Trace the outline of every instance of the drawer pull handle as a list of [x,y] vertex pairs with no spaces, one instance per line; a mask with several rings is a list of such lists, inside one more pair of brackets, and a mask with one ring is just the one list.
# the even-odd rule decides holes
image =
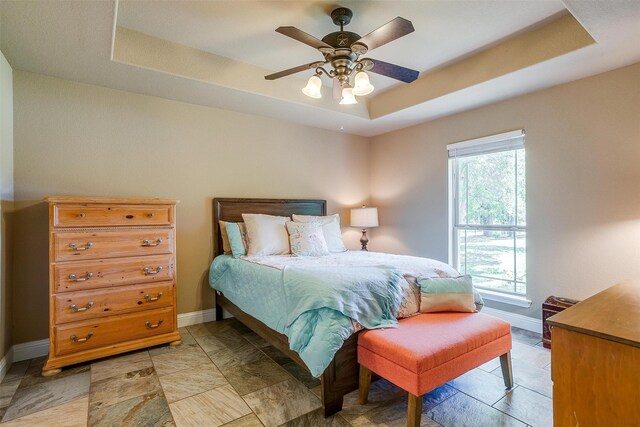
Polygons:
[[162,266],[158,266],[153,272],[149,267],[144,267],[143,271],[145,275],[155,275],[159,273],[163,270],[163,268]]
[[162,243],[162,239],[158,239],[153,242],[147,239],[146,239],[144,240],[143,241],[143,246],[149,247],[153,247],[158,246]]
[[163,296],[163,292],[159,292],[156,297],[151,297],[148,293],[144,295],[144,299],[149,302],[157,301],[158,300]]
[[149,213],[148,212],[147,217],[151,218],[155,216],[155,213]]
[[93,246],[93,243],[92,242],[88,242],[83,246],[78,246],[74,243],[70,243],[69,246],[72,250],[77,251],[85,251],[89,249]]
[[163,322],[163,319],[159,320],[158,323],[154,324],[151,324],[150,320],[145,322],[145,326],[150,329],[154,329],[159,327]]
[[85,338],[79,338],[75,335],[70,336],[70,340],[76,343],[81,343],[85,342],[90,339],[93,335],[93,332],[89,332]]
[[86,216],[86,214],[84,213],[80,213],[76,216],[78,216],[78,218],[85,218]]
[[70,280],[76,282],[83,282],[87,281],[93,277],[93,273],[89,272],[87,272],[84,278],[79,278],[75,275],[77,274],[70,274],[69,277]]
[[93,307],[94,303],[95,302],[91,301],[87,303],[85,307],[77,308],[79,307],[75,304],[72,304],[68,307],[70,308],[72,312],[83,312]]

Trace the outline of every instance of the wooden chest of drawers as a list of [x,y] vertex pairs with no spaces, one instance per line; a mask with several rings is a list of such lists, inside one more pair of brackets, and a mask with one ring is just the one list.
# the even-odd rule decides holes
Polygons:
[[43,376],[55,375],[65,366],[93,359],[168,342],[175,345],[181,343],[177,329],[175,277],[175,209],[177,201],[164,199],[135,199],[56,197],[48,197],[44,200],[49,203],[50,319],[50,340],[49,357],[43,368]]
[[554,427],[640,426],[640,281],[630,281],[613,286],[549,318],[548,323],[552,326],[551,373],[553,384],[553,399]]

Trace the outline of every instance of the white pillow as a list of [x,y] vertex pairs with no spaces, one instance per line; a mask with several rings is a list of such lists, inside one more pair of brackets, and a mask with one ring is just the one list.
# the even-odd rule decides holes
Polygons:
[[347,251],[343,241],[340,225],[340,218],[339,214],[336,214],[328,216],[321,216],[299,215],[293,214],[292,218],[294,222],[299,222],[303,223],[308,222],[316,222],[322,225],[324,235],[329,251],[334,253]]
[[249,248],[247,256],[285,255],[290,253],[289,238],[285,224],[290,219],[287,217],[283,217],[260,214],[242,214],[243,219],[246,226],[249,243]]
[[291,253],[296,256],[324,256],[330,254],[326,242],[321,225],[316,222],[309,222],[305,223],[288,221],[286,224],[291,248]]

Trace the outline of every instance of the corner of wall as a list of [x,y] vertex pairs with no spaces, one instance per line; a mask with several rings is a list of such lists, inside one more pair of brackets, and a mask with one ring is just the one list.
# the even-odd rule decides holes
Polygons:
[[11,362],[12,326],[11,299],[12,231],[12,222],[11,218],[13,210],[14,191],[13,168],[13,70],[4,56],[0,51],[0,248],[1,252],[0,257],[0,360],[0,372],[8,369]]

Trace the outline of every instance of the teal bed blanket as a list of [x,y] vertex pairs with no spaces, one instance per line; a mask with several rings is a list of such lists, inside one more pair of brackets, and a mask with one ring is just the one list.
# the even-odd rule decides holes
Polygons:
[[404,278],[400,270],[391,266],[375,265],[362,266],[344,265],[285,265],[281,269],[227,256],[218,256],[211,265],[209,280],[212,287],[220,291],[239,308],[288,337],[290,348],[298,353],[314,376],[320,376],[344,342],[355,330],[354,321],[368,329],[397,326],[397,313],[402,297]]
[[351,319],[368,329],[387,327],[397,327],[397,314],[402,295],[401,283],[404,279],[400,271],[392,267],[375,266],[363,267],[333,266],[329,268],[313,266],[306,267],[288,266],[283,269],[283,286],[286,305],[287,321],[284,333],[289,339],[290,348],[300,354],[314,376],[319,376],[328,365],[345,340],[354,332]]

